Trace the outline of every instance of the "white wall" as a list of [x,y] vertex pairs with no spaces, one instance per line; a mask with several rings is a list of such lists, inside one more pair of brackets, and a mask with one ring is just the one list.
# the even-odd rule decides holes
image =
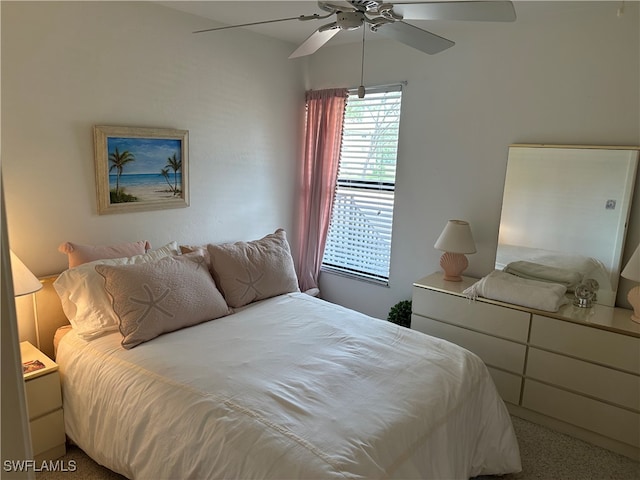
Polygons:
[[[325,298],[384,319],[393,303],[411,297],[412,282],[439,269],[440,252],[432,247],[449,218],[469,220],[479,252],[469,256],[470,266],[466,273],[479,278],[493,269],[509,143],[640,145],[640,14],[638,2],[626,2],[626,14],[617,18],[618,2],[515,2],[519,20],[507,24],[434,22],[432,31],[456,41],[455,47],[431,57],[398,43],[377,39],[366,44],[365,85],[409,81],[404,91],[400,138],[390,288],[383,287],[326,273],[321,275],[321,290]],[[360,77],[360,44],[323,48],[309,61],[309,86],[317,89],[343,85],[358,86]],[[638,180],[627,248],[623,260],[627,260],[640,239],[640,184]],[[631,283],[623,280],[618,298],[621,304]]]
[[[148,239],[155,248],[175,239],[188,244],[258,238],[282,226],[290,232],[293,227],[296,169],[304,111],[304,89],[300,64],[288,60],[290,44],[241,31],[228,32],[223,36],[195,35],[191,32],[212,22],[148,2],[2,2],[2,128],[1,133],[2,159],[10,243],[17,255],[38,276],[60,272],[66,267],[66,257],[56,249],[64,241],[100,244]],[[190,134],[190,208],[99,216],[96,207],[92,126],[97,124],[188,129]]]
[[[55,250],[62,241],[98,244],[147,238],[156,247],[174,239],[192,243],[255,238],[280,226],[292,231],[294,221],[296,157],[300,148],[304,89],[359,85],[361,44],[325,47],[306,61],[287,61],[292,45],[238,30],[225,32],[225,36],[193,36],[190,32],[212,22],[150,3],[114,2],[2,2],[2,158],[10,242],[15,252],[38,276],[58,272],[65,268],[65,258]],[[617,18],[618,2],[516,2],[519,19],[513,24],[434,22],[431,30],[458,42],[452,49],[431,57],[392,41],[367,41],[365,84],[374,85],[407,80],[402,118],[390,289],[323,273],[321,283],[324,297],[384,319],[394,302],[410,297],[412,282],[438,269],[439,255],[432,245],[450,217],[470,220],[479,252],[470,256],[469,275],[484,276],[494,263],[508,144],[515,143],[640,144],[640,14],[637,2],[626,2],[626,15]],[[184,128],[190,130],[191,207],[184,209],[102,216],[96,214],[92,129],[95,124]],[[640,187],[636,191],[625,262],[640,239]],[[622,281],[620,300],[631,285]]]

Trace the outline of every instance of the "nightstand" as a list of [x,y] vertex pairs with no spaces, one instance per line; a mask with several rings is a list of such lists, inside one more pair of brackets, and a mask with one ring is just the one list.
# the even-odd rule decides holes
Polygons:
[[36,362],[24,375],[26,397],[34,459],[38,462],[56,459],[66,453],[60,377],[57,364],[31,344],[25,341],[20,344],[23,366],[27,363]]

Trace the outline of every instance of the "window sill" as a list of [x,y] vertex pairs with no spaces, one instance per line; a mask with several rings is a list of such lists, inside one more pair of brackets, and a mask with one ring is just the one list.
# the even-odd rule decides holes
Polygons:
[[344,277],[355,280],[380,286],[389,288],[389,280],[380,280],[356,274],[357,273],[351,273],[323,265],[320,270],[321,272]]

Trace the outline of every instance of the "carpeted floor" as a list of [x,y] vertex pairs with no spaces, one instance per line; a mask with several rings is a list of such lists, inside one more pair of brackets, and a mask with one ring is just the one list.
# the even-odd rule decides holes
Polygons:
[[[530,422],[512,416],[513,423],[518,439],[522,462],[523,472],[496,477],[503,480],[640,480],[640,464],[626,457],[601,448]],[[491,479],[495,477],[477,477],[477,479]]]
[[[640,480],[640,463],[625,457],[515,417],[512,417],[521,452],[523,472],[497,477],[476,477],[476,480],[487,480],[491,479],[512,480]],[[125,478],[95,463],[77,447],[71,447],[62,459],[64,465],[69,466],[72,459],[76,467],[74,472],[40,472],[36,474],[36,480],[121,480]]]

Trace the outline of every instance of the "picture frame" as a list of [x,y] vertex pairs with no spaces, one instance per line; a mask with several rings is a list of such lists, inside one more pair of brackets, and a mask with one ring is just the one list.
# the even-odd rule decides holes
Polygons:
[[109,214],[189,207],[188,146],[188,131],[178,129],[129,127],[96,125],[94,129],[95,166],[98,215]]

